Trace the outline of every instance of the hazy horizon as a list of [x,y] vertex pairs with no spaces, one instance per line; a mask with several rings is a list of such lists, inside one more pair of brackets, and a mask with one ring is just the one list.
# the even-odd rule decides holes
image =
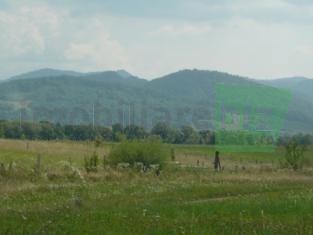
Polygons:
[[73,70],[64,68],[53,68],[45,67],[47,68],[42,68],[19,72],[21,73],[11,75],[11,76],[4,78],[0,78],[0,81],[9,79],[30,73],[46,70],[51,70],[69,72],[75,72],[84,74],[93,73],[99,73],[111,71],[115,72],[120,71],[124,71],[129,73],[133,76],[138,77],[138,78],[150,81],[156,79],[161,78],[174,73],[187,70],[191,71],[192,70],[205,71],[210,72],[214,72],[225,73],[231,75],[254,80],[277,80],[281,79],[298,78],[313,79],[313,78],[309,77],[301,76],[298,75],[285,77],[269,78],[256,78],[247,76],[240,74],[236,74],[230,73],[226,71],[220,71],[212,69],[208,69],[188,68],[184,68],[174,71],[163,74],[157,77],[141,77],[136,74],[126,70],[122,68],[110,70],[104,70],[86,71],[82,71],[78,69],[77,70]]
[[151,2],[140,0],[112,1],[114,0],[85,2],[81,0],[76,1],[28,0],[0,0],[0,7],[0,59],[1,65],[0,80],[23,73],[44,68],[51,68],[86,72],[124,69],[135,75],[149,80],[184,69],[214,70],[256,79],[272,79],[299,76],[313,78],[313,32],[312,28],[313,12],[313,2],[305,0],[298,1],[290,0],[256,0],[252,1],[238,0],[233,1],[201,0],[190,1],[184,0],[174,0]]

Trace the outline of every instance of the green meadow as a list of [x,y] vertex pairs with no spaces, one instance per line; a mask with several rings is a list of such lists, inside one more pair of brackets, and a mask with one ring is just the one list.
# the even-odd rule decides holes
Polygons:
[[[93,142],[57,142],[0,140],[0,234],[198,234],[313,234],[313,170],[312,166],[313,150],[306,152],[304,168],[296,171],[284,167],[284,149],[277,149],[272,152],[221,152],[220,155],[223,171],[215,172],[212,164],[215,150],[214,146],[178,145],[168,146],[175,149],[175,159],[167,159],[165,167],[158,176],[153,169],[146,172],[131,168],[117,168],[106,165],[104,161],[115,144],[104,143],[96,147]],[[99,157],[97,172],[87,172],[84,167],[84,159],[96,152]]]

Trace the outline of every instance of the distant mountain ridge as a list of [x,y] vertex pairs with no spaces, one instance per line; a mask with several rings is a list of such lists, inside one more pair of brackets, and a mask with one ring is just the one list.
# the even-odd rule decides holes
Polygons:
[[[80,73],[72,71],[44,69],[16,76],[0,84],[0,119],[17,120],[21,111],[23,120],[38,121],[45,120],[54,122],[78,124],[83,123],[88,124],[92,123],[92,113],[96,112],[95,123],[103,125],[109,125],[119,122],[125,125],[132,123],[150,128],[158,121],[165,121],[174,126],[191,125],[199,129],[212,129],[216,126],[215,111],[216,85],[221,84],[248,87],[255,91],[266,91],[275,88],[288,88],[294,92],[293,99],[286,117],[286,121],[283,129],[289,132],[313,132],[313,102],[309,95],[310,87],[313,80],[303,78],[299,79],[286,79],[270,81],[258,81],[244,77],[214,71],[196,70],[182,70],[150,81],[136,77],[124,70],[89,73]],[[267,100],[277,98],[267,96]]]
[[8,79],[13,80],[21,79],[34,78],[55,77],[62,76],[83,76],[83,73],[67,70],[60,70],[48,68],[44,68],[46,69],[41,69],[29,72],[24,73],[19,75],[14,76]]
[[289,89],[295,93],[301,96],[304,96],[313,101],[313,79],[308,78],[304,77],[291,77],[289,78],[285,78],[270,80],[263,80],[259,81],[260,83],[278,88]]
[[311,80],[311,79],[304,77],[290,77],[286,78],[281,78],[269,80],[258,80],[258,82],[259,82],[266,85],[270,85],[274,87],[281,88],[291,88],[291,89],[296,86],[305,81],[307,81]]
[[79,77],[91,75],[104,73],[109,72],[115,72],[121,76],[122,77],[127,78],[134,77],[133,75],[128,72],[124,70],[111,71],[97,72],[89,72],[85,73],[68,70],[62,70],[47,68],[43,68],[45,69],[41,69],[28,72],[17,75],[9,78],[9,80],[25,79],[32,78],[42,78],[53,77],[66,76]]

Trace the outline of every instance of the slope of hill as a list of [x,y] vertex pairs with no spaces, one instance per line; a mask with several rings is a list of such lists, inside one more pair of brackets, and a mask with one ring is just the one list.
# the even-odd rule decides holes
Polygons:
[[[284,98],[279,96],[278,90],[250,79],[213,71],[191,70],[184,70],[149,81],[135,77],[125,71],[112,71],[96,73],[72,73],[68,74],[52,73],[39,76],[37,70],[34,77],[24,76],[0,83],[0,119],[18,119],[21,113],[23,120],[39,121],[44,120],[63,123],[92,123],[94,116],[96,124],[109,125],[119,122],[125,125],[133,123],[150,128],[158,121],[165,121],[174,126],[191,125],[199,129],[214,129],[216,125],[216,99],[221,95],[217,92],[224,93],[216,87],[220,85],[227,87],[223,90],[228,93],[233,93],[228,88],[234,85],[238,88],[244,88],[241,98],[248,94],[251,98],[234,101],[237,97],[232,94],[222,97],[229,97],[227,110],[234,110],[237,106],[247,105],[251,108],[265,102],[272,103],[273,112],[265,111],[266,116],[277,116],[280,111],[279,102]],[[296,93],[289,107],[284,128],[288,131],[313,131],[313,103],[304,95]],[[282,100],[281,106],[287,106]],[[254,101],[249,103],[249,99]]]
[[313,80],[311,79],[309,80],[305,80],[299,83],[294,89],[297,93],[302,94],[308,97],[313,103]]
[[271,80],[257,80],[257,82],[267,85],[268,85],[279,88],[285,88],[292,89],[298,86],[301,82],[309,80],[308,78],[302,77],[291,77],[289,78],[283,78]]
[[117,70],[116,72],[121,76],[125,78],[127,78],[134,77],[134,76],[125,70]]
[[297,95],[306,97],[307,100],[312,100],[313,103],[313,79],[311,79],[303,77],[292,77],[290,78],[285,78],[272,80],[268,80],[258,81],[263,84],[278,88],[290,89],[292,91]]

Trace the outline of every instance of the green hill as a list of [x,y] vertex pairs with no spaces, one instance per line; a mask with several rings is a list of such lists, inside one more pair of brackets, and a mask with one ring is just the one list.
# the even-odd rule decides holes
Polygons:
[[[215,129],[218,123],[227,120],[215,117],[218,110],[217,99],[222,97],[226,103],[224,113],[236,113],[244,118],[256,119],[258,116],[254,107],[262,108],[259,104],[263,104],[264,108],[263,113],[271,123],[278,115],[283,121],[283,130],[290,132],[313,132],[313,105],[310,98],[303,93],[297,92],[290,97],[290,105],[284,98],[281,87],[275,88],[273,84],[261,84],[255,80],[214,71],[190,70],[184,70],[149,81],[138,78],[124,71],[113,71],[94,73],[79,73],[68,71],[49,70],[44,73],[36,71],[22,76],[18,76],[0,83],[0,119],[18,119],[34,121],[44,120],[62,123],[92,123],[94,119],[96,124],[109,125],[119,122],[125,125],[132,124],[142,125],[150,129],[156,122],[165,121],[174,126],[191,125],[198,129]],[[228,95],[232,89],[231,85],[236,90],[241,92]],[[282,115],[280,110],[286,109],[286,114]],[[293,91],[294,85],[288,88]],[[232,101],[240,96],[237,102]],[[247,109],[238,109],[239,106]],[[269,103],[276,104],[271,106]]]

